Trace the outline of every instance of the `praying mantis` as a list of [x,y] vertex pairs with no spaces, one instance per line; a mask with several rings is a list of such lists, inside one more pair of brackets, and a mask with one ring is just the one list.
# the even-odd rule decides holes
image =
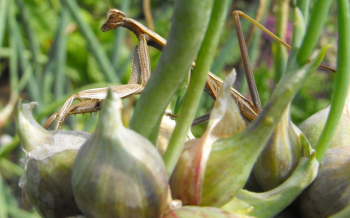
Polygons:
[[[137,21],[127,17],[123,12],[117,9],[112,9],[110,5],[106,4],[109,8],[106,20],[101,27],[101,31],[106,32],[119,27],[123,27],[134,33],[138,39],[138,44],[134,49],[132,65],[132,71],[128,83],[129,84],[110,87],[122,99],[136,94],[140,94],[144,88],[151,74],[150,61],[148,50],[148,45],[161,51],[166,44],[166,40]],[[247,19],[290,50],[290,46],[256,21],[240,11],[234,11],[233,14],[238,38],[246,75],[249,89],[252,97],[252,101],[250,101],[233,88],[231,88],[231,94],[239,107],[242,114],[248,121],[254,120],[261,110],[261,105],[254,78],[250,65],[244,38],[240,23],[239,17],[241,16]],[[85,90],[77,93],[68,98],[60,110],[51,116],[46,122],[43,127],[47,129],[52,125],[57,117],[56,129],[61,128],[63,121],[67,115],[89,113],[96,112],[100,110],[106,97],[109,87],[100,88]],[[209,72],[208,74],[204,91],[208,93],[211,98],[215,100],[217,96],[219,88],[222,86],[223,82],[220,78]],[[198,120],[207,120],[210,116],[204,116]],[[72,105],[73,100],[79,100],[80,102]],[[195,67],[195,62],[192,62],[192,68]],[[321,66],[326,69],[331,70],[329,67]]]

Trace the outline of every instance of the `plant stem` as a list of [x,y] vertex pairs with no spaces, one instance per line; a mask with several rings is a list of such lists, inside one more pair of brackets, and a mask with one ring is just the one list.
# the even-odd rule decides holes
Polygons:
[[186,93],[184,97],[183,104],[177,119],[177,123],[171,138],[167,149],[163,157],[167,169],[168,175],[171,175],[175,167],[184,145],[188,131],[190,128],[202,93],[211,64],[213,61],[214,56],[219,40],[220,35],[227,13],[228,4],[231,1],[225,0],[215,0],[211,16],[206,34],[202,44],[197,58],[196,65],[192,73],[190,82]]
[[67,50],[66,39],[66,35],[65,30],[68,24],[70,16],[68,9],[64,4],[62,4],[60,16],[60,20],[56,31],[53,44],[51,47],[49,55],[49,61],[46,65],[44,71],[44,75],[43,82],[44,80],[43,89],[43,101],[46,103],[52,101],[52,96],[51,94],[52,90],[52,86],[54,86],[54,95],[55,99],[60,98],[64,94],[65,82],[65,78],[66,56]]
[[302,43],[303,38],[305,34],[306,29],[305,25],[306,26],[302,13],[299,8],[295,7],[294,11],[293,32],[291,50],[288,61],[287,68],[287,72],[288,72],[295,67],[297,68],[299,66],[296,63],[297,54],[299,50]]
[[16,176],[21,177],[23,175],[24,171],[24,169],[20,166],[16,164],[5,158],[0,158],[0,165],[3,170],[7,172],[6,173],[5,175],[9,175],[8,177]]
[[[168,37],[168,41],[158,62],[158,63],[138,101],[129,127],[147,138],[149,138],[154,129],[160,128],[157,124],[164,112],[172,97],[182,82],[195,59],[204,36],[208,23],[212,6],[213,0],[177,0],[175,3],[172,25]],[[155,139],[151,141],[155,144]]]
[[[278,1],[276,4],[276,20],[275,18],[276,25],[275,34],[280,38],[285,41],[286,31],[288,24],[288,23],[288,22],[289,0],[285,1]],[[287,61],[287,53],[286,49],[283,45],[276,41],[273,42],[273,47],[272,51],[274,57],[275,83],[279,83],[278,82],[284,73],[286,69]]]
[[302,14],[305,21],[306,22],[307,22],[309,10],[310,0],[297,0],[297,4],[296,2],[298,8],[299,8]]
[[65,32],[65,28],[66,28],[70,19],[69,20],[69,16],[70,18],[68,9],[66,5],[62,5],[61,13],[60,18],[60,23],[56,34],[57,38],[57,51],[56,49],[57,66],[55,76],[55,88],[54,86],[55,99],[59,98],[64,94],[65,90],[65,83],[66,85],[65,79],[66,63],[67,47],[66,42],[67,37]]
[[6,22],[7,16],[8,6],[9,0],[0,0],[0,49],[2,46],[3,40],[6,26]]
[[[28,39],[30,47],[30,50],[32,54],[32,60],[30,60],[30,63],[32,63],[33,69],[33,71],[35,75],[35,79],[37,83],[40,83],[41,78],[42,74],[42,68],[41,64],[39,60],[40,52],[40,45],[37,39],[39,39],[38,38],[30,21],[32,20],[30,12],[23,1],[24,0],[15,0],[18,7],[20,11],[20,15],[22,20],[27,39]],[[37,87],[40,88],[42,87]]]
[[[23,40],[21,36],[19,28],[16,22],[14,22],[13,27],[15,31],[14,35],[10,36],[16,38],[18,54],[19,59],[22,70],[24,72],[19,84],[19,92],[28,84],[27,88],[31,97],[31,99],[39,103],[40,104],[42,104],[42,96],[39,90],[39,86],[33,74],[33,68],[28,59],[24,54],[25,49]],[[41,110],[38,106],[37,110]]]
[[1,173],[0,175],[0,217],[4,218],[8,217],[7,205],[6,201],[5,190],[4,192],[5,188],[5,181],[3,179]]
[[332,99],[331,106],[328,118],[322,133],[316,146],[316,157],[319,162],[321,162],[329,146],[341,116],[345,102],[346,97],[349,86],[350,80],[350,44],[349,40],[350,36],[349,4],[347,0],[338,0],[338,30],[339,34],[338,43],[337,66],[337,70],[335,82],[335,88]]
[[[11,96],[15,96],[16,99],[19,94],[18,85],[18,58],[17,53],[18,55],[17,48],[17,44],[16,39],[15,37],[9,37],[9,43],[11,48],[10,63],[10,78]],[[10,3],[8,6],[9,24],[10,34],[11,36],[15,36],[16,35],[16,31],[15,27],[16,23],[15,16],[15,9],[14,7],[15,5],[13,1],[9,1]]]
[[328,14],[328,11],[332,0],[316,0],[312,11],[310,19],[308,23],[307,31],[299,51],[297,55],[297,62],[300,66],[304,66],[307,62],[311,55],[317,42],[317,40],[319,36],[324,25],[325,20]]

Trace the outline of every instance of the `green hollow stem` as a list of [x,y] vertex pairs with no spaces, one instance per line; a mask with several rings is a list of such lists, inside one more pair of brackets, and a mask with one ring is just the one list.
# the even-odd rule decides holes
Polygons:
[[[14,37],[9,37],[10,52],[9,61],[10,82],[10,86],[11,90],[10,98],[5,107],[0,110],[0,115],[1,119],[0,126],[0,131],[4,126],[10,118],[14,108],[19,95],[18,78],[18,60],[17,45],[16,38]],[[15,22],[16,24],[15,15],[15,9],[13,1],[9,1],[8,8],[8,13],[6,13],[8,16],[8,21],[9,31],[11,36],[15,36]]]
[[335,88],[332,99],[331,106],[328,118],[322,133],[316,146],[316,157],[319,162],[321,162],[329,146],[341,116],[345,102],[346,97],[349,86],[350,80],[350,44],[349,40],[350,36],[349,4],[347,0],[338,0],[338,30],[339,34],[338,43],[337,66],[337,70],[335,82]]
[[[14,37],[9,37],[9,41],[11,49],[10,64],[10,79],[11,91],[11,95],[16,96],[18,96],[19,93],[18,88],[18,66],[17,45],[16,38]],[[15,16],[15,11],[13,1],[9,1],[10,3],[8,7],[9,11],[8,16],[9,14],[9,24],[10,34],[15,37],[16,32],[15,27],[16,23]]]
[[41,102],[41,95],[38,89],[38,85],[36,79],[34,78],[32,65],[30,63],[27,57],[26,58],[24,54],[25,49],[23,41],[21,37],[21,35],[18,24],[15,19],[15,14],[13,13],[9,13],[9,21],[11,24],[10,33],[10,37],[14,39],[15,41],[16,54],[18,55],[19,62],[21,66],[23,72],[24,72],[20,81],[16,81],[12,84],[17,86],[12,88],[16,89],[16,93],[20,93],[26,86],[28,84],[27,88],[32,99],[33,99],[38,102]]
[[10,175],[7,177],[17,176],[19,177],[23,175],[24,171],[24,169],[20,166],[12,162],[5,158],[0,158],[0,167],[7,173],[3,173],[6,175]]
[[101,46],[91,28],[88,24],[83,18],[80,12],[80,9],[75,0],[61,0],[63,4],[65,2],[67,6],[78,26],[82,34],[87,41],[90,50],[100,67],[102,72],[108,81],[113,83],[116,85],[122,84],[121,83],[119,79],[116,75],[112,65],[108,58],[106,54],[103,50]]
[[299,66],[296,63],[297,54],[300,48],[306,30],[305,26],[306,26],[302,13],[298,7],[295,7],[294,10],[293,32],[291,50],[287,66],[287,71],[289,71],[294,68],[296,68]]
[[56,31],[53,44],[51,47],[49,55],[49,61],[45,67],[44,71],[43,84],[43,101],[46,103],[50,102],[52,97],[51,92],[54,85],[54,95],[55,99],[60,98],[64,94],[65,82],[65,78],[66,56],[67,51],[66,40],[66,36],[65,29],[68,24],[70,15],[68,9],[63,3],[62,6],[60,16],[60,20]]
[[5,188],[5,184],[4,184],[5,182],[0,173],[0,217],[6,218],[7,216],[8,218],[8,213],[6,200],[5,191],[4,192]]
[[[198,52],[202,41],[209,21],[213,0],[179,0],[175,1],[173,19],[169,34],[167,43],[163,50],[159,60],[136,105],[134,113],[130,123],[130,128],[149,139],[156,131],[155,129],[159,128],[159,121],[171,99],[183,81],[186,76],[188,71]],[[153,136],[152,144],[157,141]]]
[[[12,206],[17,208],[17,210],[21,210],[22,209],[18,208],[18,203],[17,199],[10,193],[14,193],[13,192],[12,190],[8,185],[6,186],[5,187],[4,193],[6,197],[8,215],[10,216],[17,217],[12,215],[14,214],[11,214],[9,207],[11,207]],[[4,179],[7,176],[3,176]],[[25,218],[24,216],[23,218]]]
[[171,138],[167,149],[163,157],[168,174],[171,175],[175,167],[184,145],[186,139],[187,133],[190,128],[195,115],[206,80],[208,72],[213,61],[216,48],[217,48],[221,31],[228,11],[227,11],[230,1],[226,0],[215,0],[212,12],[207,30],[197,58],[196,65],[192,73],[189,85],[183,101],[183,105],[180,111],[179,116],[177,119],[177,123]]
[[[275,9],[276,7],[276,25],[275,34],[280,38],[285,41],[286,31],[288,22],[289,0],[287,1],[280,1],[276,2]],[[273,41],[273,48],[272,50],[274,58],[275,83],[277,83],[285,72],[287,63],[287,51],[285,47],[277,41]]]
[[307,21],[308,17],[309,10],[310,0],[297,0],[296,5],[300,10],[302,14],[305,21]]
[[66,80],[65,75],[66,68],[67,42],[67,36],[65,32],[65,28],[66,28],[70,19],[68,8],[64,5],[62,5],[61,13],[60,18],[60,22],[59,27],[56,34],[58,38],[56,55],[57,59],[57,66],[55,76],[55,88],[54,86],[55,99],[62,97],[65,91]]
[[[15,38],[16,38],[18,54],[19,59],[22,70],[24,72],[22,77],[19,83],[19,92],[26,87],[27,87],[32,100],[39,102],[37,103],[41,104],[42,102],[42,96],[39,90],[39,86],[33,74],[33,68],[28,59],[24,54],[25,49],[23,40],[21,36],[19,28],[16,22],[14,24],[15,35],[11,36]],[[41,110],[39,108],[39,106],[37,110]]]
[[8,0],[0,0],[0,47],[1,49],[4,37],[6,25],[7,19],[8,5],[10,1]]
[[7,155],[8,154],[20,144],[20,140],[18,136],[18,134],[15,134],[11,143],[3,145],[0,148],[0,158],[6,157]]
[[303,66],[307,62],[311,55],[317,42],[317,40],[319,36],[324,25],[324,23],[328,14],[328,11],[332,0],[316,0],[314,3],[313,9],[310,18],[305,36],[299,51],[296,58],[297,62],[299,66]]
[[20,11],[21,20],[22,20],[27,39],[28,39],[29,43],[29,47],[33,57],[31,61],[33,68],[33,73],[34,71],[36,81],[39,82],[41,77],[42,71],[42,69],[41,64],[39,60],[40,52],[40,47],[39,42],[31,22],[30,21],[32,20],[31,15],[23,0],[15,0],[16,4],[18,7]]

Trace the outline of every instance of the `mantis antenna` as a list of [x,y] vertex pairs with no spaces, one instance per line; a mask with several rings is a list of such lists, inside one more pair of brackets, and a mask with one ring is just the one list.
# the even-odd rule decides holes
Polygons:
[[111,6],[109,0],[102,0],[106,5],[110,10],[111,8]]

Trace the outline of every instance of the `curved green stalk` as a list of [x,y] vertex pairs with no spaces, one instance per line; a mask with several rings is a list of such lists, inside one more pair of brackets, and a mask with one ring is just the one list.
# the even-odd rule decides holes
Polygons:
[[9,0],[0,0],[0,49],[2,46],[3,40],[6,26],[6,22],[7,16],[8,6]]
[[[155,133],[159,127],[158,123],[172,97],[186,76],[189,69],[197,54],[202,41],[203,41],[205,31],[207,27],[212,6],[213,0],[179,0],[175,2],[173,19],[167,43],[164,48],[158,63],[138,101],[130,124],[131,129],[150,139],[152,132]],[[154,143],[157,140],[150,140]]]
[[[277,83],[285,72],[287,63],[287,51],[285,47],[280,43],[276,41],[274,41],[272,47],[274,62],[275,77],[274,79],[275,83]],[[277,1],[275,6],[276,8],[276,27],[275,34],[280,38],[285,41],[285,38],[288,21],[289,0],[287,1]]]
[[[18,66],[17,45],[16,38],[14,37],[9,37],[9,42],[10,50],[9,57],[10,67],[9,65],[10,71],[10,87],[11,89],[10,98],[5,107],[0,110],[0,132],[4,126],[8,121],[10,118],[13,111],[20,92],[19,93],[18,82]],[[11,36],[15,36],[16,35],[15,30],[15,26],[16,22],[15,17],[15,10],[13,1],[9,1],[9,6],[8,4],[7,10],[10,12],[6,13],[8,16],[8,21],[9,31]]]
[[4,192],[5,188],[5,184],[4,182],[5,182],[2,177],[0,173],[0,217],[4,218],[8,217],[7,205],[6,201],[5,190]]
[[[287,180],[279,186],[269,191],[260,193],[256,193],[241,189],[238,193],[235,198],[221,208],[229,212],[261,218],[266,217],[273,217],[284,209],[300,195],[305,188],[307,188],[317,175],[319,164],[315,157],[315,151],[310,155],[312,156],[301,157],[296,168]],[[309,147],[309,143],[305,143],[306,147]]]
[[67,48],[66,42],[67,40],[67,36],[65,32],[65,28],[66,28],[70,19],[69,20],[70,17],[68,12],[68,8],[64,5],[62,5],[62,9],[60,16],[60,23],[56,34],[58,38],[56,55],[57,61],[57,66],[55,76],[55,88],[54,86],[55,99],[59,98],[64,94],[66,82],[65,81],[66,62]]
[[298,7],[294,7],[294,11],[293,32],[291,50],[287,65],[287,69],[288,73],[291,69],[298,67],[296,63],[297,54],[300,48],[303,38],[305,34],[306,25],[302,13]]
[[52,86],[54,86],[54,91],[55,99],[60,98],[64,94],[65,82],[65,78],[66,56],[67,50],[66,39],[66,35],[65,30],[68,24],[70,16],[69,12],[66,6],[63,4],[61,9],[60,18],[59,24],[55,34],[54,41],[49,54],[49,61],[45,66],[43,82],[43,101],[46,103],[51,101],[51,94]]
[[0,158],[7,157],[5,156],[9,153],[20,144],[20,140],[18,136],[18,134],[15,134],[11,143],[3,145],[0,148]]
[[60,0],[63,2],[61,3],[66,3],[73,17],[77,23],[82,34],[85,38],[92,54],[93,54],[101,69],[101,71],[109,82],[113,82],[116,85],[121,84],[118,77],[115,74],[113,67],[104,51],[103,52],[102,47],[98,41],[91,28],[83,18],[81,14],[80,13],[80,9],[75,0]]
[[206,81],[207,75],[214,57],[215,50],[218,44],[221,31],[227,14],[227,11],[229,0],[215,0],[208,28],[196,61],[196,65],[192,73],[189,85],[183,101],[183,105],[180,111],[176,126],[173,133],[166,151],[163,157],[168,173],[170,176],[175,167],[184,145],[186,139],[187,133],[190,128],[195,115],[200,98]]
[[[30,21],[32,20],[32,17],[30,12],[23,1],[24,0],[15,0],[18,7],[20,11],[21,20],[22,20],[27,40],[28,38],[31,54],[32,52],[32,60],[30,60],[31,65],[32,64],[34,71],[36,82],[40,83],[39,82],[42,74],[42,68],[41,64],[39,60],[40,53],[40,45],[32,24]],[[42,91],[41,87],[37,87]]]
[[10,32],[10,37],[14,39],[16,51],[21,67],[24,72],[20,81],[15,81],[10,85],[15,85],[17,86],[12,88],[16,89],[16,92],[19,93],[24,89],[28,82],[28,87],[27,87],[32,99],[40,103],[42,102],[41,100],[41,96],[40,92],[38,88],[37,82],[33,74],[33,69],[28,59],[24,54],[25,49],[23,39],[22,39],[18,24],[16,21],[15,14],[12,10],[10,10],[9,17],[9,22],[11,23]]
[[305,36],[299,51],[297,55],[297,62],[299,66],[303,66],[307,62],[311,55],[317,42],[317,40],[319,36],[324,25],[324,23],[328,14],[328,11],[332,0],[316,0],[314,4],[312,12],[310,18]]
[[23,175],[24,171],[23,167],[20,166],[5,158],[0,158],[0,165],[2,169],[7,173],[3,175],[9,175],[8,177],[16,176],[21,177]]
[[349,5],[349,2],[346,0],[338,0],[338,28],[339,34],[338,43],[337,66],[337,70],[335,82],[335,88],[331,104],[331,107],[328,118],[322,133],[316,146],[316,157],[319,162],[321,162],[329,146],[336,129],[338,123],[342,114],[343,109],[350,81],[350,40],[349,42],[350,34]]
[[297,0],[296,5],[300,10],[302,14],[305,21],[307,21],[308,17],[309,9],[310,0]]
[[[21,67],[24,72],[18,86],[19,86],[18,90],[19,92],[27,86],[29,93],[32,99],[40,104],[42,103],[42,96],[38,88],[39,86],[33,74],[33,68],[28,59],[24,54],[25,48],[23,40],[21,36],[19,28],[17,22],[16,22],[12,25],[14,25],[13,30],[14,28],[15,33],[12,37],[16,38],[19,61],[21,66]],[[41,110],[38,106],[37,110]]]
[[[10,59],[10,77],[11,97],[17,98],[19,94],[18,85],[18,67],[17,44],[16,39],[15,37],[9,37],[9,43],[11,48],[10,51],[11,52]],[[16,23],[15,16],[15,9],[14,7],[15,5],[13,1],[9,1],[10,4],[8,6],[9,24],[10,34],[11,36],[15,36],[16,35],[16,31],[15,27]]]

